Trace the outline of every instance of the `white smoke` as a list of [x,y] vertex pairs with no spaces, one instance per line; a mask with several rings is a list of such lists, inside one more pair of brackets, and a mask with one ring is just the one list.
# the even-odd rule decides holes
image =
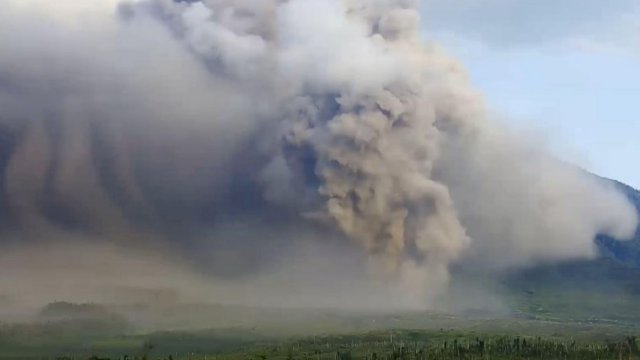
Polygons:
[[[594,256],[593,238],[602,232],[622,238],[631,236],[637,225],[635,212],[622,195],[584,173],[554,159],[544,147],[488,118],[481,96],[470,87],[462,67],[435,46],[421,43],[418,2],[397,0],[266,0],[258,1],[206,0],[194,2],[151,0],[113,4],[99,1],[67,2],[64,8],[50,9],[45,1],[15,1],[2,4],[0,19],[0,123],[10,131],[22,134],[5,170],[7,206],[19,227],[38,228],[49,222],[41,215],[42,199],[65,208],[84,227],[119,239],[130,227],[139,229],[138,217],[146,224],[175,219],[178,224],[202,217],[203,209],[243,221],[250,212],[279,218],[272,226],[300,229],[328,226],[333,238],[348,238],[368,253],[373,272],[403,294],[402,305],[429,306],[447,289],[450,265],[458,263],[493,271],[547,261]],[[176,230],[149,225],[140,237],[171,238]],[[269,238],[256,231],[255,247],[269,247]]]

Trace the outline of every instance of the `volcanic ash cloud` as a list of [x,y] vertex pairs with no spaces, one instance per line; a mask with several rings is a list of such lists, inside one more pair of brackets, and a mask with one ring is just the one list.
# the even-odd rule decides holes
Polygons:
[[[481,96],[470,87],[463,69],[438,47],[421,41],[418,1],[385,0],[193,1],[148,0],[105,6],[95,0],[45,12],[41,1],[8,1],[0,12],[0,116],[2,128],[16,144],[6,150],[5,207],[14,228],[73,228],[107,237],[169,242],[172,247],[220,252],[219,244],[241,240],[215,229],[250,219],[268,219],[266,228],[278,235],[294,227],[300,236],[281,237],[276,247],[263,229],[243,238],[250,248],[274,248],[319,231],[358,246],[367,254],[373,274],[400,287],[412,304],[428,307],[447,287],[450,265],[457,264],[494,272],[542,261],[594,256],[593,238],[602,232],[623,238],[634,232],[638,220],[630,204],[609,186],[555,159],[531,136],[513,131],[488,117]],[[65,216],[52,217],[45,209],[64,209]]]

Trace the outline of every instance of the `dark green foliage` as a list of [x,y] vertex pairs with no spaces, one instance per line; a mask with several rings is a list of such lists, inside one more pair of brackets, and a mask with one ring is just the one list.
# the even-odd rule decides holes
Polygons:
[[79,304],[61,301],[47,304],[40,312],[39,317],[47,319],[67,319],[90,318],[95,319],[108,318],[114,316],[103,305],[95,304]]
[[[464,336],[442,339],[436,334],[416,332],[394,332],[395,341],[390,341],[387,333],[377,333],[349,336],[325,337],[321,339],[304,339],[292,342],[276,343],[269,345],[256,345],[240,351],[220,352],[213,354],[191,354],[178,355],[174,359],[205,360],[211,359],[224,360],[257,359],[292,360],[296,359],[323,360],[458,360],[551,360],[629,360],[640,359],[640,355],[636,337],[628,337],[615,342],[580,342],[570,339],[559,339],[535,337],[505,336],[485,338]],[[149,359],[174,360],[172,355],[167,356],[159,355],[155,357],[145,355],[138,357],[121,356],[109,359],[97,357],[83,358],[57,358],[61,360],[112,360],[119,359],[138,360]]]
[[[422,360],[441,360],[520,359],[539,359],[543,360],[566,359],[584,360],[595,359],[640,359],[635,337],[629,337],[616,342],[603,343],[593,342],[580,342],[570,339],[549,339],[513,336],[494,337],[485,339],[464,337],[433,340],[436,335],[424,333],[416,339],[416,333],[399,332],[395,334],[396,340],[392,342],[383,334],[324,338],[320,342],[304,340],[286,346],[287,350],[286,359],[322,359],[345,360],[357,359],[376,360],[384,359],[389,360],[409,359]],[[243,354],[227,354],[216,357],[220,359],[241,359]],[[275,359],[284,359],[280,353],[273,353],[270,358]]]

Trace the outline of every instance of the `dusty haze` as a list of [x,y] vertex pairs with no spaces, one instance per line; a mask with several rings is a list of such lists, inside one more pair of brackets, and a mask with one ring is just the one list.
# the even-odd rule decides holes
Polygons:
[[366,308],[435,308],[447,298],[452,265],[492,274],[538,263],[595,256],[594,237],[602,232],[624,240],[637,229],[636,211],[613,187],[553,158],[537,135],[510,128],[488,115],[481,95],[469,86],[464,69],[434,44],[424,44],[420,36],[419,2],[407,0],[341,0],[66,1],[62,7],[43,0],[9,0],[0,5],[0,150],[3,227],[0,286],[15,302],[34,306],[54,300],[115,301],[111,291],[124,287],[176,289],[182,300],[273,305]]

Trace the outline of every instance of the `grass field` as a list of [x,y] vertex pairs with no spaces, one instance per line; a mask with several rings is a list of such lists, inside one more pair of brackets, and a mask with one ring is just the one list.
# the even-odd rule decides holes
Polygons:
[[[533,268],[501,280],[496,289],[510,311],[494,313],[475,311],[455,315],[429,312],[377,312],[316,309],[282,309],[203,304],[151,306],[115,306],[54,304],[41,312],[45,317],[22,323],[0,324],[0,359],[132,359],[250,359],[255,360],[278,359],[340,360],[347,359],[546,359],[639,359],[636,338],[640,333],[640,272],[607,260],[599,260]],[[70,311],[78,316],[63,315]]]
[[269,359],[506,359],[639,359],[635,337],[640,331],[635,325],[579,322],[533,320],[512,318],[475,319],[427,313],[410,313],[379,315],[369,314],[348,314],[319,311],[308,311],[305,318],[293,311],[289,320],[286,315],[278,322],[267,312],[262,319],[258,319],[260,311],[248,308],[247,313],[254,312],[255,325],[201,330],[178,330],[143,333],[135,331],[120,334],[106,323],[97,323],[93,320],[55,321],[35,324],[7,325],[0,327],[0,359],[7,359],[125,359]]
[[438,331],[412,330],[393,330],[341,335],[320,335],[309,337],[275,338],[232,330],[211,332],[171,332],[88,340],[80,347],[67,342],[67,350],[60,342],[54,347],[47,347],[42,344],[26,344],[22,347],[2,347],[1,358],[6,359],[190,359],[253,359],[257,360],[274,359],[475,359],[573,359],[579,360],[598,359],[640,359],[635,337],[613,336],[607,341],[558,335],[553,337],[479,334],[471,331],[442,330]]

